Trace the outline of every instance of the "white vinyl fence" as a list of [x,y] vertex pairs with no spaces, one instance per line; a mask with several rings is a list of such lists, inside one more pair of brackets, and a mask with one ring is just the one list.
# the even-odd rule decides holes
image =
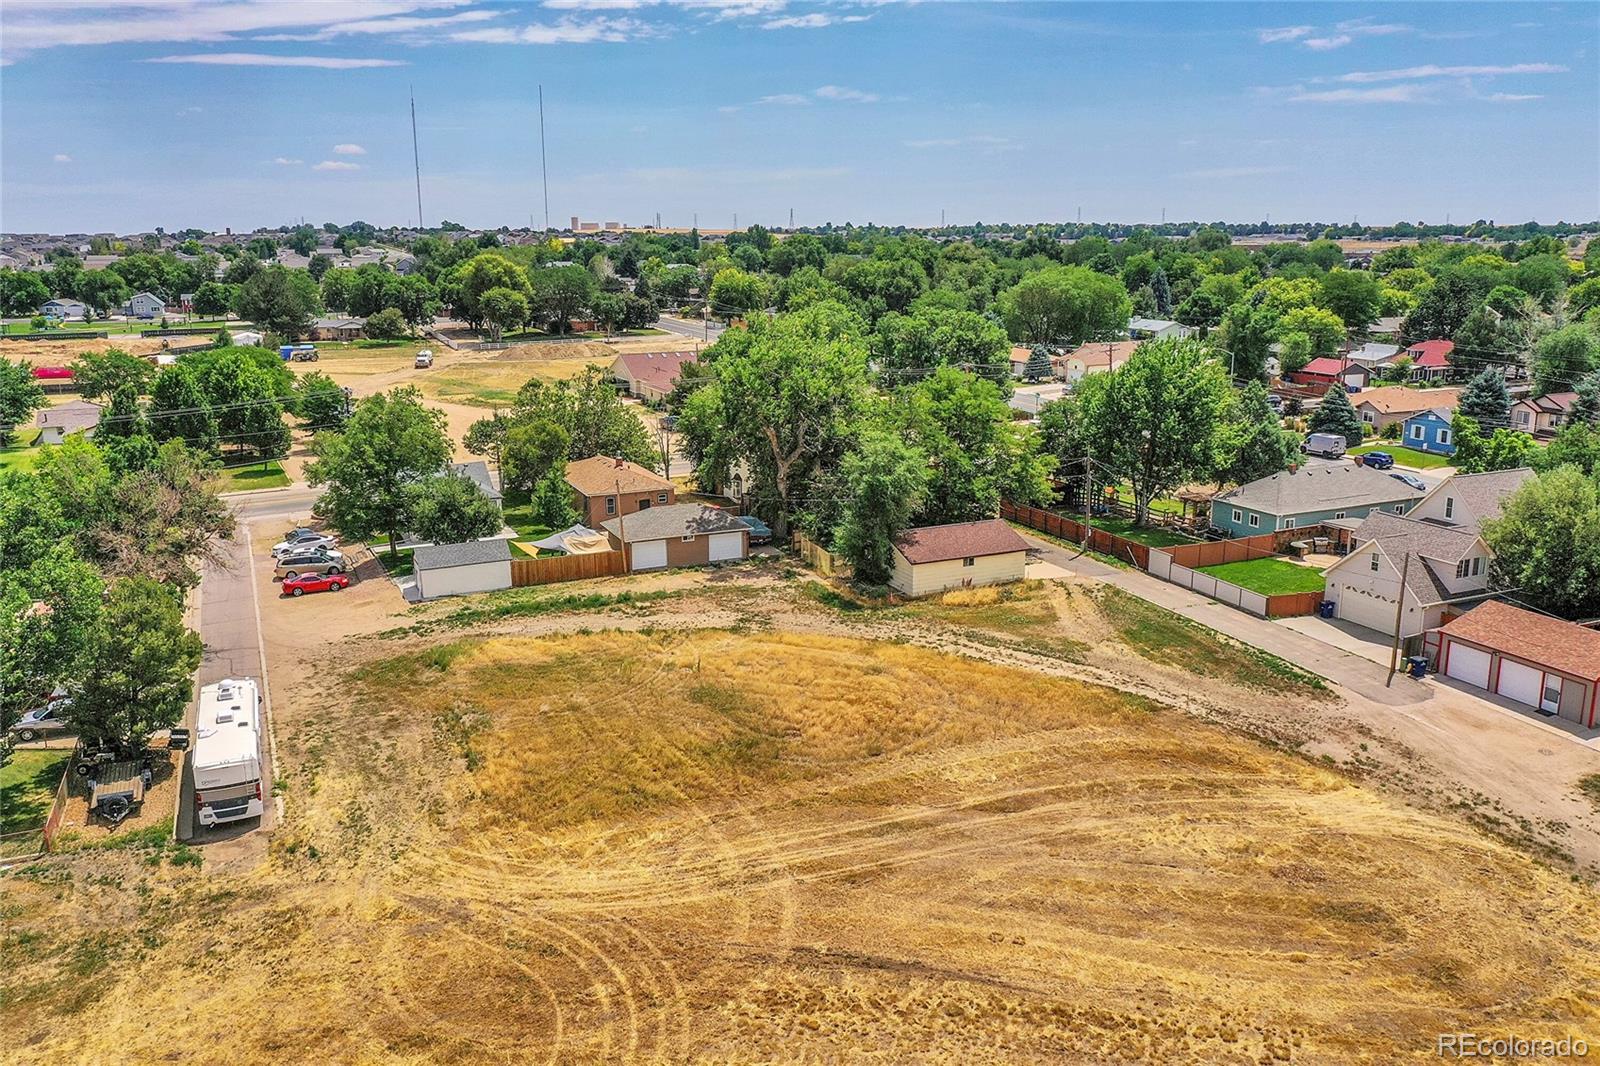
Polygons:
[[1153,548],[1149,554],[1149,572],[1162,579],[1187,588],[1224,603],[1263,617],[1268,617],[1268,605],[1266,596],[1174,563],[1170,555]]

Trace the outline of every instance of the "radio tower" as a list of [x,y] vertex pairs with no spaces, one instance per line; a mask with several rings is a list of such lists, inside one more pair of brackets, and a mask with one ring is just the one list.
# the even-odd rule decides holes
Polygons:
[[424,227],[423,218],[420,179],[420,157],[418,149],[418,144],[415,113],[414,86],[409,87],[411,121],[413,137],[414,163],[419,230]]
[[545,226],[546,233],[550,232],[550,221],[548,201],[548,179],[545,146],[545,138],[544,113],[542,97],[542,84],[540,84],[538,90],[540,125],[541,166],[543,186],[543,195]]

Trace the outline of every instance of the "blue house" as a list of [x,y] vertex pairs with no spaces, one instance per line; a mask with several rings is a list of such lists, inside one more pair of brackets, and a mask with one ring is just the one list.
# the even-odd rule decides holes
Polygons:
[[1212,499],[1211,524],[1232,537],[1244,537],[1281,530],[1306,527],[1337,519],[1362,519],[1377,510],[1401,516],[1426,495],[1383,472],[1365,466],[1316,464],[1274,474],[1224,492]]
[[1402,443],[1407,447],[1420,451],[1451,456],[1456,451],[1451,428],[1450,411],[1441,408],[1421,412],[1406,419],[1403,424]]

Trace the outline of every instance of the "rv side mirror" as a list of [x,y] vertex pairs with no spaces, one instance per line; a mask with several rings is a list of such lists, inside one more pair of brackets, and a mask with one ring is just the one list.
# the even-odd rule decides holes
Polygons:
[[181,728],[171,730],[169,735],[168,748],[172,751],[187,751],[190,745],[190,730]]

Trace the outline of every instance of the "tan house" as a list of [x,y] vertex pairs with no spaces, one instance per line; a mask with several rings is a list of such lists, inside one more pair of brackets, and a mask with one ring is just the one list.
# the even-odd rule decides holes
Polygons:
[[676,504],[676,487],[672,482],[637,464],[618,458],[595,456],[567,464],[565,479],[574,492],[574,505],[580,513],[584,525],[597,530],[606,519],[632,514],[645,509]]
[[893,570],[890,580],[890,587],[906,596],[924,596],[955,588],[989,585],[1019,580],[1025,576],[1027,543],[1006,522],[992,519],[979,521],[908,529],[895,538],[893,546]]
[[1138,340],[1124,340],[1108,342],[1087,342],[1071,352],[1052,360],[1057,365],[1056,376],[1074,382],[1091,373],[1116,370],[1128,360],[1142,341]]
[[1336,617],[1381,634],[1394,634],[1398,621],[1401,638],[1414,638],[1444,622],[1447,613],[1456,614],[1489,595],[1489,572],[1493,554],[1474,528],[1452,526],[1376,511],[1353,532],[1350,553],[1325,570],[1325,598],[1335,603]]
[[1558,432],[1570,415],[1571,408],[1578,396],[1574,390],[1521,399],[1511,405],[1510,412],[1511,428],[1537,436],[1551,436]]
[[61,444],[70,433],[81,432],[87,437],[91,437],[101,418],[102,406],[86,400],[78,399],[40,410],[36,416],[35,424],[39,430],[37,444]]
[[726,510],[695,502],[654,507],[600,523],[614,549],[625,550],[628,569],[632,571],[694,566],[744,559],[749,555],[749,528]]
[[1387,425],[1404,423],[1410,417],[1431,410],[1455,411],[1461,390],[1454,388],[1415,389],[1402,386],[1387,386],[1367,390],[1353,395],[1351,401],[1361,420],[1381,432]]
[[625,386],[630,395],[652,403],[661,403],[673,389],[682,365],[695,360],[698,353],[691,351],[620,353],[611,366],[612,377]]

